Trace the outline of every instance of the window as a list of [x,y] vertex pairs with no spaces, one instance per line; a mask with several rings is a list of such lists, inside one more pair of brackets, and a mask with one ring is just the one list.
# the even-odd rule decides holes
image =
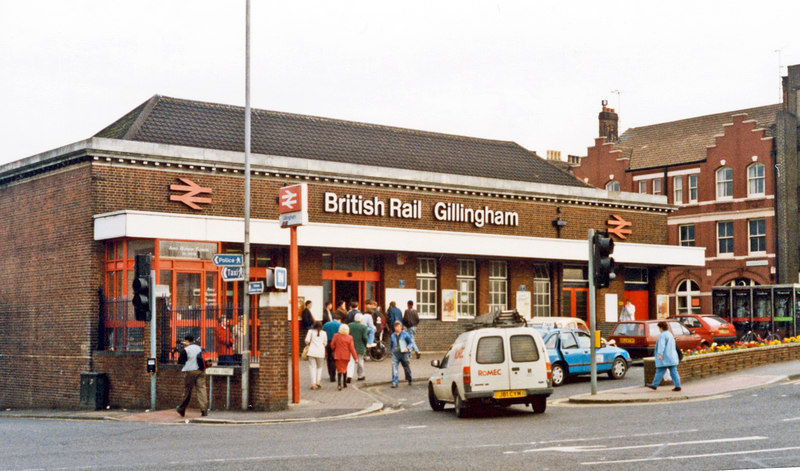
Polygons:
[[457,312],[458,316],[466,316],[470,317],[475,316],[476,306],[476,273],[475,260],[469,260],[459,259],[457,263],[457,287],[458,291]]
[[716,193],[717,199],[725,198],[729,198],[733,196],[733,184],[732,169],[729,167],[721,167],[716,172]]
[[544,316],[549,317],[551,314],[550,304],[551,290],[551,286],[548,267],[544,264],[538,264],[534,266],[534,281],[533,304],[533,316],[538,317]]
[[490,311],[496,310],[503,310],[507,309],[507,263],[504,261],[490,261],[489,286],[489,294],[490,300],[489,307]]
[[763,164],[759,163],[754,163],[748,167],[747,173],[748,185],[748,196],[753,196],[764,195],[765,191],[765,168]]
[[529,335],[512,335],[509,340],[511,353],[511,358],[513,362],[534,362],[539,360],[538,350],[533,337]]
[[572,333],[568,332],[563,332],[559,334],[561,345],[561,349],[577,349],[578,347],[577,343]]
[[697,314],[701,313],[700,300],[699,301],[700,289],[696,282],[687,279],[680,282],[676,293],[677,301],[677,314]]
[[558,337],[557,335],[551,335],[547,340],[545,344],[546,349],[554,349],[556,348],[556,344]]
[[653,194],[662,194],[662,179],[658,178],[654,179],[653,180]]
[[698,175],[694,174],[695,175],[688,175],[688,187],[689,195],[688,193],[689,199],[688,197],[690,203],[696,203],[698,200]]
[[503,338],[499,336],[487,336],[479,339],[477,348],[476,359],[477,363],[482,364],[494,364],[503,363],[505,360],[504,355]]
[[617,181],[611,181],[606,184],[606,190],[608,191],[619,192],[620,190],[620,183]]
[[591,340],[590,336],[586,333],[582,332],[575,332],[577,339],[579,348],[587,350],[591,348]]
[[679,226],[679,245],[684,246],[695,246],[695,227],[692,223],[692,225],[683,225]]
[[717,225],[718,255],[727,254],[734,254],[733,225],[733,221],[726,221],[724,222],[718,222]]
[[750,253],[766,252],[766,234],[765,219],[748,220],[749,230],[749,249]]
[[645,180],[640,180],[638,183],[638,192],[641,193],[646,193],[648,192],[648,188],[647,181]]
[[683,176],[675,176],[673,179],[673,204],[683,204]]
[[424,317],[435,318],[437,311],[437,262],[435,258],[419,258],[418,263],[416,283],[416,288],[417,292],[416,297],[418,313],[420,317]]

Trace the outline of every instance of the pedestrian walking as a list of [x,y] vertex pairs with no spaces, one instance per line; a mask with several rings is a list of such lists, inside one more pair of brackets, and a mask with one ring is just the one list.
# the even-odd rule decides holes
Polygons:
[[197,397],[202,416],[208,416],[208,397],[206,385],[205,365],[201,364],[202,360],[202,348],[194,343],[195,340],[193,335],[186,335],[183,342],[184,348],[179,357],[179,363],[183,363],[183,371],[185,392],[183,402],[176,407],[178,414],[183,417],[190,401],[193,389],[197,387]]
[[661,332],[658,338],[654,354],[656,370],[653,383],[646,386],[655,391],[660,384],[667,370],[669,372],[675,386],[672,391],[681,391],[681,383],[677,368],[680,361],[674,337],[669,330],[667,322],[661,321],[657,324]]
[[323,369],[325,364],[327,340],[327,333],[322,328],[322,322],[316,321],[313,325],[312,330],[309,330],[304,341],[308,347],[308,358],[311,381],[311,390],[321,388],[321,381]]
[[348,314],[346,306],[347,306],[346,301],[343,300],[339,302],[339,303],[335,313],[336,314],[336,318],[341,322],[347,315]]
[[350,335],[353,339],[355,350],[357,354],[356,363],[356,375],[358,381],[365,380],[364,365],[364,359],[366,352],[366,346],[368,338],[367,326],[363,323],[364,317],[370,317],[361,313],[357,313],[352,323],[348,324],[350,329]]
[[325,308],[323,312],[322,320],[323,324],[329,322],[334,319],[333,304],[333,303],[329,301],[325,304]]
[[300,321],[300,328],[299,339],[304,339],[307,333],[313,326],[315,319],[311,312],[312,300],[307,300],[304,304],[304,308],[301,314]]
[[[419,317],[417,312],[414,308],[414,302],[410,300],[407,303],[408,308],[403,315],[402,321],[403,325],[407,328],[408,332],[414,341],[416,337],[417,326],[419,323]],[[416,354],[416,359],[420,358],[420,353],[415,342],[414,344],[414,350]]]
[[345,323],[349,324],[353,322],[356,314],[361,312],[358,308],[358,302],[353,300],[350,304],[350,311],[348,311]]
[[331,344],[336,366],[338,386],[339,390],[347,387],[346,377],[348,364],[351,358],[356,359],[358,356],[354,346],[353,339],[349,334],[350,330],[347,324],[342,324],[339,328],[338,332],[333,338]]
[[632,321],[635,319],[635,307],[630,299],[626,299],[625,304],[622,309],[619,316],[619,322]]
[[388,322],[386,325],[387,334],[391,334],[393,330],[395,322],[400,321],[402,324],[403,315],[402,311],[397,307],[395,301],[391,301],[389,305],[389,309],[387,311],[387,318]]
[[373,299],[366,302],[366,309],[361,321],[367,328],[367,333],[368,337],[367,342],[367,349],[376,346],[374,342],[376,330],[375,319],[377,315],[379,315],[377,303]]
[[338,332],[341,325],[340,319],[338,316],[339,312],[338,311],[334,314],[334,318],[330,321],[324,324],[322,328],[327,336],[328,342],[326,346],[326,361],[330,382],[336,382],[336,369],[334,357],[331,344],[334,337]]
[[412,374],[410,366],[409,357],[410,351],[416,347],[413,339],[408,332],[404,331],[402,322],[398,321],[394,325],[394,331],[391,337],[392,367],[392,382],[391,387],[394,388],[398,387],[399,377],[399,363],[403,366],[405,377],[409,385],[412,385]]

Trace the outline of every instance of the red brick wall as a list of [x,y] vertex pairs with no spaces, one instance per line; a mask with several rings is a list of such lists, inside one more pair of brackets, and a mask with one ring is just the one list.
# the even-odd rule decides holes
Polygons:
[[97,311],[97,290],[102,284],[101,258],[102,245],[93,241],[93,216],[91,168],[85,164],[75,166],[0,187],[0,299],[0,386],[0,407],[77,407],[80,395],[80,372],[92,370],[90,353],[96,341]]

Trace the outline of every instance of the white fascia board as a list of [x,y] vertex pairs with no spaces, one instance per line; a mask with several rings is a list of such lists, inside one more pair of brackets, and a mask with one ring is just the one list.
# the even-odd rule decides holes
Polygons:
[[[583,240],[544,238],[471,233],[318,223],[310,223],[298,229],[298,244],[309,247],[431,253],[586,262],[588,258],[588,244]],[[121,237],[150,238],[243,243],[244,223],[242,219],[221,217],[167,214],[126,210],[94,216],[94,240],[104,240]],[[653,265],[686,266],[704,266],[705,249],[700,247],[685,247],[665,245],[626,243],[616,243],[614,257],[617,262]],[[252,219],[251,224],[251,243],[270,245],[289,245],[289,231],[281,228],[277,220]]]

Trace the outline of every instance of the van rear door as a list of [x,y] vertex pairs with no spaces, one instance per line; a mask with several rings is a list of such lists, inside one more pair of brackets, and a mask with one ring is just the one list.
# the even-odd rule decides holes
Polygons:
[[507,348],[505,336],[497,332],[481,332],[476,340],[474,368],[471,372],[471,383],[473,391],[496,391],[509,389],[509,376]]
[[542,348],[537,342],[533,335],[521,332],[509,336],[509,347],[510,390],[522,390],[537,387],[547,387],[547,379],[545,361],[540,361]]

